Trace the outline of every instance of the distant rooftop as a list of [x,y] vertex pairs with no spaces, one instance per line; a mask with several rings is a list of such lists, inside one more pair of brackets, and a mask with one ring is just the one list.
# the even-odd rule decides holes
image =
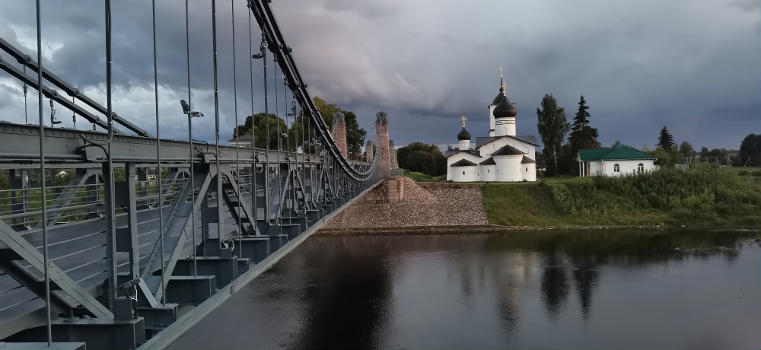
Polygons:
[[578,151],[579,160],[586,161],[611,160],[642,159],[657,159],[651,155],[628,146],[619,146],[621,147],[592,149],[584,149]]

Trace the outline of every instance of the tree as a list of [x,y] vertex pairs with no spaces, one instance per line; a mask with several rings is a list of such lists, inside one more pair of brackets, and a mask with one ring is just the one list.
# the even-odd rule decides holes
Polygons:
[[662,147],[667,150],[669,150],[673,149],[674,145],[674,140],[673,136],[669,133],[665,125],[662,129],[661,129],[658,141],[658,146]]
[[554,97],[550,94],[546,94],[541,101],[541,109],[537,108],[537,117],[538,119],[537,128],[544,144],[543,153],[547,161],[546,164],[550,169],[549,173],[554,174],[558,174],[557,158],[560,157],[561,146],[570,128],[563,108],[558,106]]
[[436,145],[428,145],[420,142],[416,142],[397,149],[397,159],[399,167],[411,171],[422,172],[432,176],[438,176],[446,173],[446,159]]
[[750,134],[745,137],[741,143],[738,155],[738,165],[745,166],[761,166],[761,134],[758,135],[754,134]]
[[709,154],[710,152],[708,148],[706,147],[702,147],[700,153],[700,158],[702,162],[706,162],[709,161]]
[[667,149],[661,146],[657,146],[655,150],[650,153],[656,158],[656,164],[665,167],[673,167],[674,165],[683,161],[682,156],[677,150],[673,149]]
[[622,147],[626,145],[624,144],[619,140],[616,140],[611,147],[614,148],[618,147]]
[[[589,119],[591,115],[588,111],[589,107],[586,105],[586,101],[582,94],[578,103],[578,107],[571,129],[569,140],[573,162],[575,162],[575,154],[581,149],[593,149],[600,148],[600,144],[597,140],[598,134],[598,130],[591,127]],[[569,165],[573,172],[578,172],[577,167]]]
[[[240,125],[235,128],[233,132],[239,135],[250,134],[253,124],[254,130],[255,146],[261,148],[266,148],[267,132],[267,119],[263,113],[259,113],[252,116],[248,116],[245,121],[244,125]],[[273,114],[269,114],[269,149],[278,149],[278,138],[288,130],[287,126],[284,120]],[[281,147],[285,149],[286,142],[284,138],[280,137]]]
[[685,141],[680,144],[679,151],[679,153],[686,159],[692,159],[696,154],[696,153],[693,147],[689,142]]

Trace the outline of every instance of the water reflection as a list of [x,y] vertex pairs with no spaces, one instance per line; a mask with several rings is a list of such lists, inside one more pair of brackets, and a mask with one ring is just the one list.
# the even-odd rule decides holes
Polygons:
[[728,263],[732,263],[739,257],[741,243],[760,236],[757,231],[679,231],[667,232],[661,231],[651,232],[622,230],[618,231],[560,231],[520,232],[492,236],[484,242],[485,250],[491,253],[500,253],[519,251],[532,251],[541,254],[543,263],[543,271],[541,281],[541,292],[546,311],[552,319],[560,312],[569,293],[569,283],[566,271],[571,269],[578,298],[582,319],[587,320],[592,306],[593,294],[599,278],[599,267],[603,265],[616,264],[631,268],[641,265],[667,261],[678,261],[691,258],[707,259],[716,255],[722,255]]
[[546,309],[551,316],[556,316],[568,295],[569,288],[564,266],[556,254],[546,254],[544,261],[544,271],[542,275],[541,290],[544,301],[546,305]]
[[582,232],[514,232],[494,235],[317,237],[310,239],[176,342],[172,348],[397,348],[444,347],[557,347],[565,344],[586,347],[636,346],[701,347],[741,347],[761,343],[756,327],[761,321],[761,274],[757,274],[761,258],[761,242],[749,244],[747,240],[761,237],[758,232]]
[[390,275],[386,264],[380,263],[387,255],[385,249],[375,249],[371,246],[347,246],[345,238],[332,240],[318,240],[312,244],[303,252],[305,260],[320,267],[318,271],[307,276],[307,287],[301,301],[306,307],[300,329],[295,342],[290,348],[377,348],[378,337],[383,329],[390,305],[389,295],[391,288]]

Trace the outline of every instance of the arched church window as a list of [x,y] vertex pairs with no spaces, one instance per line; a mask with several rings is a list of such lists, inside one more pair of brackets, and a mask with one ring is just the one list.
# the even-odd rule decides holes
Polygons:
[[614,169],[612,170],[616,173],[620,172],[620,168],[619,164],[614,164]]
[[642,174],[643,172],[644,174],[644,165],[643,163],[639,163],[638,166],[638,173]]
[[465,171],[464,172],[463,170],[462,175],[465,175]]

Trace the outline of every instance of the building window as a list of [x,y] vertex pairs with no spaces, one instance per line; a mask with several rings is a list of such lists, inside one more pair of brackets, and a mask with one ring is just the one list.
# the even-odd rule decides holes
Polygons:
[[462,175],[465,175],[465,171],[464,172],[463,170]]
[[639,163],[638,166],[638,173],[642,174],[643,172],[644,174],[644,165],[643,163]]
[[491,172],[489,171],[491,170],[487,169],[487,174]]
[[620,172],[620,168],[619,164],[614,164],[614,169],[612,170],[616,173],[619,173]]

